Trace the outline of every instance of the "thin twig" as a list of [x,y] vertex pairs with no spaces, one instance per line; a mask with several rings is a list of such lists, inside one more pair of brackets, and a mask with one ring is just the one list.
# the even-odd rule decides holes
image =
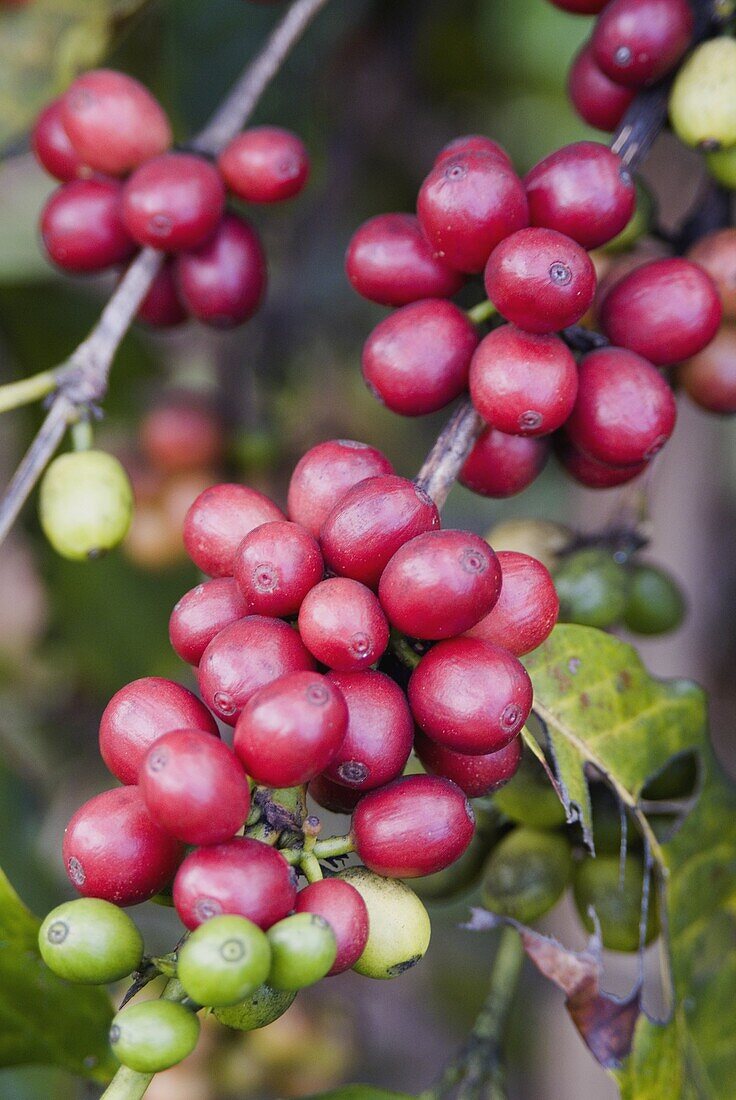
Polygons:
[[467,458],[485,426],[469,399],[458,406],[443,429],[415,479],[417,485],[425,491],[435,502],[438,508],[442,507]]

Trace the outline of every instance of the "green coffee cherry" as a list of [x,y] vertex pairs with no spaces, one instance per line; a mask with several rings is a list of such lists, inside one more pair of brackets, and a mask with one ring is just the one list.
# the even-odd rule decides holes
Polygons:
[[345,879],[361,894],[368,910],[369,920],[369,934],[365,949],[352,969],[363,975],[378,979],[389,979],[400,975],[420,961],[428,949],[431,931],[430,920],[424,905],[411,888],[401,881],[383,878],[363,867],[353,867],[341,873],[340,877]]
[[271,968],[268,978],[269,984],[276,990],[295,991],[315,983],[326,976],[335,961],[337,950],[336,938],[328,922],[318,914],[305,912],[287,917],[273,925],[268,931],[267,936],[272,955]]
[[539,829],[555,829],[565,824],[566,818],[565,810],[561,802],[541,764],[531,752],[525,749],[520,766],[515,776],[503,787],[492,795],[495,807],[516,823]]
[[620,621],[625,611],[628,592],[628,578],[626,570],[616,562],[609,552],[599,549],[585,549],[573,553],[566,557],[554,575],[554,579],[560,601],[559,620],[604,629]]
[[696,48],[680,69],[673,84],[669,104],[670,119],[675,132],[685,144],[711,150],[736,145],[736,41],[729,37],[720,37],[705,42]]
[[607,254],[617,254],[630,251],[638,240],[650,232],[656,212],[656,204],[653,194],[641,180],[637,180],[635,184],[636,190],[636,205],[634,213],[630,220],[621,232],[602,247],[601,251]]
[[177,975],[187,995],[198,1004],[209,1006],[234,1006],[257,990],[268,977],[271,964],[271,950],[265,933],[256,925],[243,917],[231,915],[213,917],[194,930],[178,952]]
[[127,474],[118,460],[111,455],[96,450],[64,454],[56,458],[47,469],[41,483],[39,501],[39,513],[41,525],[50,543],[59,554],[69,559],[78,561],[97,558],[120,543],[127,533],[132,518],[133,494]]
[[470,844],[466,850],[454,864],[438,872],[412,880],[412,889],[423,899],[429,901],[452,901],[471,890],[479,880],[486,857],[499,836],[498,816],[485,810],[476,803],[474,809],[476,820],[476,830]]
[[230,1007],[214,1009],[214,1014],[221,1023],[230,1028],[241,1031],[252,1031],[266,1026],[281,1017],[296,999],[296,992],[276,990],[265,984],[237,1005]]
[[685,601],[677,582],[662,569],[647,564],[636,564],[630,570],[630,579],[628,595],[624,616],[624,623],[633,632],[644,635],[657,635],[666,633],[675,629],[682,623],[685,613]]
[[496,524],[485,537],[494,550],[507,550],[527,554],[539,560],[550,570],[555,569],[559,563],[559,554],[573,539],[573,532],[563,525],[550,521],[535,519],[511,519]]
[[110,1031],[110,1040],[114,1054],[123,1065],[142,1073],[154,1073],[162,1071],[182,1061],[194,1050],[198,1039],[200,1027],[198,1018],[192,1011],[179,1003],[163,1000],[154,1000],[129,1005],[122,1009],[113,1019]]
[[[632,953],[638,949],[644,869],[641,859],[635,856],[627,856],[624,862],[624,876],[621,882],[620,858],[613,855],[586,859],[576,867],[573,885],[574,900],[583,924],[590,933],[594,930],[594,923],[588,911],[592,906],[600,923],[601,940],[606,949]],[[646,944],[658,936],[659,927],[655,889],[650,882],[648,919],[646,933]]]
[[65,903],[52,910],[45,918],[39,930],[39,950],[47,966],[57,975],[70,981],[82,984],[106,984],[126,977],[139,967],[143,953],[143,942],[140,932],[126,912],[107,901],[93,898],[84,898]]
[[535,922],[556,904],[572,877],[572,858],[569,843],[565,837],[520,826],[507,835],[494,849],[485,866],[481,888],[483,905],[493,913],[513,918],[525,924]]
[[736,189],[736,147],[714,151],[706,154],[705,160],[707,169],[711,176],[722,186],[732,190]]

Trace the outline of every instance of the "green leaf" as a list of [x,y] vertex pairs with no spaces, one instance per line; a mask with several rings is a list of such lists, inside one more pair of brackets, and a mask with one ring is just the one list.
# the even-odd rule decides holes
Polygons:
[[56,977],[41,960],[37,946],[39,920],[23,905],[4,874],[0,870],[0,1067],[27,1064],[55,1065],[100,1082],[107,1081],[116,1068],[106,1038],[113,1010],[106,992],[97,988],[75,986]]

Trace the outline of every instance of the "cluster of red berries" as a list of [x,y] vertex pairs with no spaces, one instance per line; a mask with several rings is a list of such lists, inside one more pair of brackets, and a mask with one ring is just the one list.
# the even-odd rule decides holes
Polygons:
[[266,262],[258,233],[246,218],[226,208],[227,193],[248,204],[276,203],[299,194],[306,182],[310,164],[302,141],[293,133],[271,126],[250,128],[234,138],[220,154],[216,164],[197,152],[171,151],[173,137],[170,123],[160,104],[143,85],[124,73],[99,69],[79,76],[65,93],[42,110],[33,132],[33,147],[39,163],[62,184],[49,199],[41,215],[41,235],[50,260],[72,274],[97,272],[125,264],[140,247],[148,246],[166,253],[168,258],[140,308],[139,318],[154,326],[175,326],[190,315],[209,325],[224,327],[244,322],[258,309],[266,287]]

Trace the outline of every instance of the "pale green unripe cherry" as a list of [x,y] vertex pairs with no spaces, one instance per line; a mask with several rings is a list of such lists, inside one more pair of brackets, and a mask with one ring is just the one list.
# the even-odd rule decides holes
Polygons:
[[110,1041],[114,1053],[121,1063],[129,1068],[142,1073],[156,1073],[176,1065],[192,1053],[198,1040],[200,1025],[197,1016],[189,1009],[179,1003],[162,999],[131,1004],[122,1009],[113,1019],[110,1030]]
[[243,917],[231,915],[213,917],[195,929],[179,950],[177,962],[177,975],[187,995],[198,1004],[209,1006],[232,1006],[243,1000],[261,986],[268,976],[271,965],[271,950],[266,935],[257,925]]
[[708,171],[713,178],[722,186],[732,190],[736,189],[736,147],[707,153],[705,159]]
[[402,881],[383,878],[363,867],[354,867],[342,872],[340,876],[351,884],[362,896],[367,908],[369,917],[369,934],[365,949],[352,969],[365,976],[378,979],[390,979],[398,976],[419,962],[426,953],[430,942],[431,928],[429,916],[424,905],[411,888]]
[[97,450],[66,453],[56,458],[48,467],[41,482],[39,501],[39,518],[46,537],[57,552],[68,559],[79,561],[98,557],[119,544],[126,535],[132,518],[133,494],[129,479],[121,463],[111,455]]
[[669,108],[671,123],[676,133],[685,144],[711,150],[736,145],[736,41],[729,37],[719,37],[705,42],[697,47],[679,70],[670,95]]
[[271,970],[267,981],[276,990],[295,991],[315,983],[326,976],[335,960],[338,949],[334,933],[326,920],[317,914],[304,912],[287,917],[273,925],[267,933],[272,955]]
[[49,969],[66,980],[81,984],[105,984],[125,978],[138,968],[142,958],[144,945],[140,932],[126,912],[105,900],[85,898],[64,903],[51,911],[40,926],[38,939],[41,956]]
[[214,1009],[214,1015],[222,1024],[235,1030],[246,1031],[256,1030],[266,1026],[281,1017],[296,999],[296,992],[276,990],[269,985],[265,984],[237,1005],[230,1007]]

